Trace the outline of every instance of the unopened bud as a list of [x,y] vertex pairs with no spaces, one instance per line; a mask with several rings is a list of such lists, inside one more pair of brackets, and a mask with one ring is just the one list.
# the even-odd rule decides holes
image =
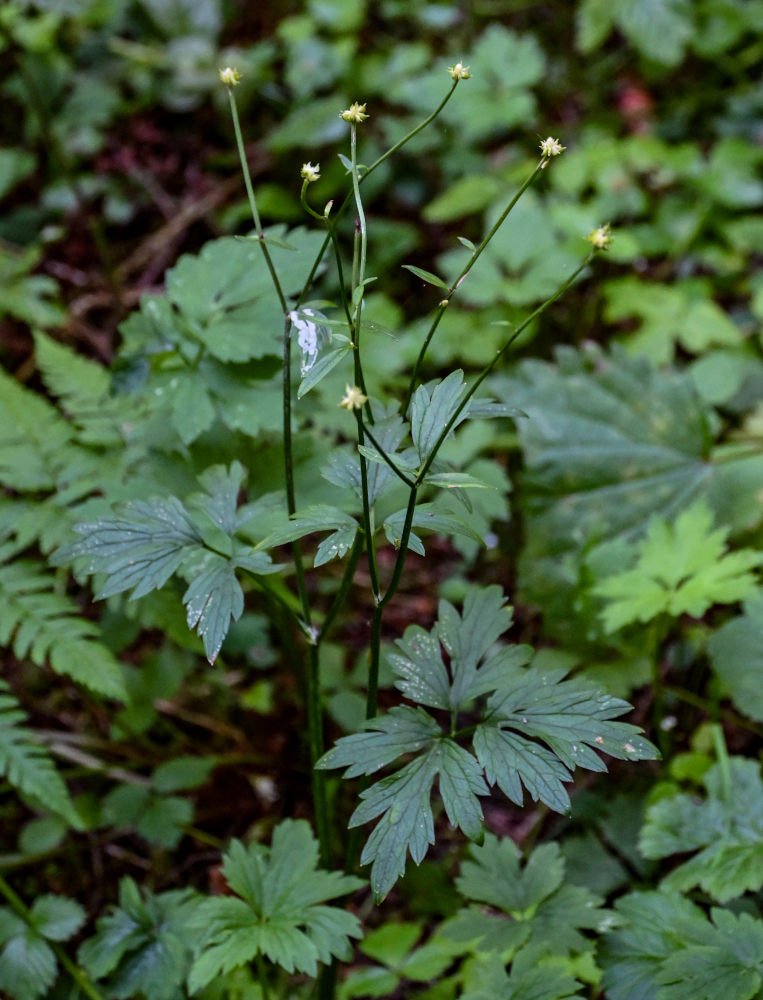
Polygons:
[[227,67],[219,70],[219,77],[222,83],[226,85],[229,88],[237,86],[241,79],[241,74],[235,67]]

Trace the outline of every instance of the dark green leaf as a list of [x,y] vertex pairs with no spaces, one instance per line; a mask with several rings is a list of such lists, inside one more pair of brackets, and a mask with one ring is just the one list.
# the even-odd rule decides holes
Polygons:
[[[463,398],[465,387],[462,370],[457,369],[431,387],[427,385],[420,385],[413,394],[410,407],[411,436],[419,456],[420,461],[424,462],[429,456],[436,442]],[[464,420],[466,413],[462,412],[459,419]]]
[[243,612],[244,602],[242,589],[236,577],[234,566],[231,561],[210,551],[204,557],[198,572],[183,595],[183,602],[186,607],[188,628],[195,628],[204,643],[205,653],[210,663],[214,663],[230,626],[231,620],[237,621]]
[[84,537],[55,553],[51,560],[56,565],[82,558],[87,573],[106,573],[108,578],[97,594],[101,598],[132,589],[131,597],[135,599],[162,587],[183,562],[189,550],[201,543],[201,536],[182,503],[175,497],[158,499],[131,501],[118,507],[116,515],[75,526],[75,531]]

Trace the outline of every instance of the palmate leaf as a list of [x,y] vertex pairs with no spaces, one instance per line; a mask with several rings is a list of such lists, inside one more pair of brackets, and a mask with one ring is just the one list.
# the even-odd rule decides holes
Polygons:
[[734,914],[718,908],[712,911],[713,928],[702,944],[690,945],[668,956],[655,979],[662,986],[658,992],[658,1000],[715,1000],[721,995],[727,1000],[746,1000],[759,995],[763,980],[761,969],[763,965],[763,921],[748,914]]
[[606,578],[591,589],[594,595],[609,599],[602,615],[606,631],[611,633],[632,622],[647,622],[663,613],[676,618],[684,613],[700,618],[713,604],[737,602],[750,596],[755,590],[756,580],[751,570],[763,563],[763,554],[750,549],[743,549],[730,553],[725,553],[728,528],[723,527],[712,530],[713,515],[704,501],[699,501],[681,513],[673,526],[661,519],[652,519],[640,547],[638,561],[633,569]]
[[[441,602],[438,622],[430,632],[410,625],[390,659],[400,689],[411,700],[448,714],[451,735],[457,730],[458,713],[488,694],[482,720],[473,732],[473,754],[443,733],[441,725],[422,708],[399,707],[365,724],[365,732],[344,737],[317,763],[318,768],[346,767],[345,777],[372,774],[406,754],[418,754],[397,771],[364,790],[350,826],[378,820],[362,853],[362,863],[372,862],[371,882],[376,898],[383,898],[404,869],[408,851],[418,864],[435,838],[431,798],[436,778],[447,817],[473,839],[480,835],[483,821],[478,797],[488,793],[488,785],[497,783],[508,796],[521,805],[524,786],[532,796],[561,811],[570,805],[564,785],[576,765],[598,771],[606,769],[596,750],[628,760],[653,759],[658,753],[635,726],[610,720],[628,710],[628,703],[605,694],[580,680],[564,680],[564,671],[539,671],[524,667],[531,653],[527,647],[495,645],[512,620],[500,587],[470,590],[461,616],[448,602]],[[444,666],[441,646],[449,653],[449,667]]]
[[147,890],[142,893],[131,878],[122,878],[119,888],[119,904],[97,920],[95,933],[80,946],[78,956],[80,963],[95,980],[105,980],[109,996],[124,1000],[140,997],[149,1000],[175,1000],[190,968],[192,937],[189,932],[190,922],[200,898],[192,889],[175,890],[155,895]]
[[106,581],[99,589],[97,597],[102,598],[130,590],[133,600],[163,586],[192,551],[201,548],[201,534],[181,501],[174,497],[127,502],[117,507],[115,516],[77,525],[74,529],[82,538],[58,551],[51,560],[55,566],[78,559],[86,573],[107,573]]
[[479,955],[466,969],[465,990],[461,995],[462,1000],[547,1000],[582,1000],[585,990],[574,978],[556,966],[515,960],[508,974],[502,957],[494,951]]
[[723,689],[730,697],[739,711],[759,722],[763,722],[763,591],[756,591],[745,604],[743,615],[731,619],[712,634],[708,643],[708,652],[713,670]]
[[719,902],[725,902],[747,891],[758,891],[763,885],[763,784],[759,762],[733,756],[728,762],[728,783],[721,763],[716,764],[701,778],[708,797],[699,802],[694,795],[682,794],[662,799],[648,808],[639,843],[640,850],[647,858],[660,858],[695,851],[699,852],[669,873],[661,885],[669,891],[686,891],[698,886]]
[[327,872],[318,868],[318,846],[307,823],[301,820],[285,820],[275,829],[271,848],[253,843],[247,847],[235,840],[224,857],[223,872],[231,888],[238,896],[204,900],[196,909],[192,926],[202,934],[188,982],[190,993],[200,990],[219,974],[247,963],[260,954],[290,972],[297,970],[315,975],[318,962],[327,963],[334,957],[349,957],[349,937],[361,937],[357,917],[341,909],[324,905],[326,901],[353,891],[363,884],[360,879],[337,872]]
[[760,996],[763,956],[763,921],[747,914],[733,914],[719,908],[711,911],[712,924],[698,906],[680,896],[664,892],[630,893],[615,904],[623,925],[605,937],[601,960],[604,966],[603,985],[610,1000],[719,1000],[751,1000]]
[[265,553],[252,550],[237,539],[235,533],[250,516],[246,509],[238,510],[237,501],[245,471],[237,461],[229,467],[215,466],[207,469],[199,479],[204,491],[190,496],[187,507],[176,497],[131,501],[117,507],[114,515],[74,526],[81,539],[60,549],[51,559],[54,564],[77,563],[90,574],[105,574],[106,579],[96,595],[101,598],[131,590],[131,599],[139,598],[164,586],[173,574],[182,573],[190,582],[183,596],[189,628],[195,627],[204,644],[205,652],[211,664],[215,661],[231,623],[240,617],[244,604],[243,592],[235,571],[241,568],[260,576],[280,570]]
[[[501,839],[487,833],[482,845],[471,844],[469,848],[470,859],[463,862],[456,886],[465,899],[476,903],[464,909],[443,925],[441,934],[459,941],[476,943],[480,950],[494,949],[498,952],[532,947],[534,954],[565,955],[584,952],[592,943],[580,931],[598,929],[608,914],[601,907],[601,899],[584,887],[564,884],[565,863],[557,844],[546,844],[534,850],[523,866],[517,846],[508,838]],[[500,913],[486,912],[486,905]]]
[[498,397],[525,410],[530,418],[517,424],[526,463],[523,491],[527,541],[520,565],[520,590],[525,598],[544,607],[549,627],[562,635],[575,617],[574,597],[578,592],[577,560],[594,545],[619,538],[638,539],[654,516],[672,518],[700,496],[705,496],[719,521],[738,531],[753,527],[760,520],[760,505],[753,500],[763,484],[763,455],[712,451],[711,415],[699,398],[688,374],[653,370],[646,362],[627,359],[622,352],[581,351],[559,350],[556,365],[525,361],[515,376],[496,378],[491,384]]

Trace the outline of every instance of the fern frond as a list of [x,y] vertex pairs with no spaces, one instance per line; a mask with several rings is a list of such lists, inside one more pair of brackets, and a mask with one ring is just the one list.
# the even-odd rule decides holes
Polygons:
[[97,625],[79,616],[76,604],[64,594],[55,593],[56,578],[39,563],[28,560],[5,561],[15,549],[11,546],[0,549],[0,645],[9,646],[18,659],[28,659],[38,665],[48,664],[56,673],[67,675],[79,683],[104,696],[124,700],[126,693],[119,665],[111,652],[94,637],[98,634]]
[[38,800],[48,808],[62,816],[72,825],[79,829],[81,822],[75,811],[67,788],[46,749],[35,740],[34,731],[24,725],[25,717],[16,700],[5,682],[0,679],[0,773],[19,791]]

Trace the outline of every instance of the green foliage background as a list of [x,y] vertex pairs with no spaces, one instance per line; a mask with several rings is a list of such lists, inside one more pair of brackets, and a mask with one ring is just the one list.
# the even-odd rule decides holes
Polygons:
[[[4,647],[0,688],[0,989],[12,997],[265,998],[317,995],[612,1000],[746,1000],[763,996],[762,646],[763,372],[761,0],[502,0],[456,3],[329,0],[259,5],[210,0],[8,0],[0,10],[0,322],[0,643]],[[365,787],[330,781],[338,832],[376,821],[356,874],[325,870],[313,832],[303,702],[287,543],[302,538],[314,607],[325,616],[362,527],[351,415],[336,406],[350,377],[349,350],[331,311],[337,280],[328,257],[312,294],[333,345],[304,381],[308,358],[296,357],[293,374],[298,519],[287,520],[282,502],[281,313],[256,243],[238,239],[250,226],[219,67],[235,64],[244,77],[236,92],[261,212],[287,296],[300,290],[324,235],[300,207],[300,165],[321,162],[308,200],[317,209],[348,191],[342,107],[368,102],[359,157],[369,164],[431,112],[447,89],[446,67],[460,60],[473,71],[438,119],[363,184],[370,237],[364,354],[380,442],[406,470],[417,468],[467,378],[491,361],[512,328],[557,289],[584,256],[586,232],[609,221],[615,242],[552,309],[532,323],[442,452],[414,521],[407,572],[385,628],[380,716],[363,729],[371,586],[363,577],[323,651],[321,696],[334,745],[320,765],[369,776]],[[425,277],[433,272],[448,288],[536,162],[539,137],[558,135],[567,148],[520,201],[443,314],[412,409],[411,445],[396,408],[443,290]],[[400,542],[406,492],[378,460],[369,479],[388,553]],[[437,713],[462,713],[463,729],[442,733]],[[652,755],[637,726],[662,750],[661,763],[628,763]],[[612,721],[627,697],[636,705],[632,722]],[[607,775],[596,747],[623,760]],[[466,640],[490,638],[470,663]]]

